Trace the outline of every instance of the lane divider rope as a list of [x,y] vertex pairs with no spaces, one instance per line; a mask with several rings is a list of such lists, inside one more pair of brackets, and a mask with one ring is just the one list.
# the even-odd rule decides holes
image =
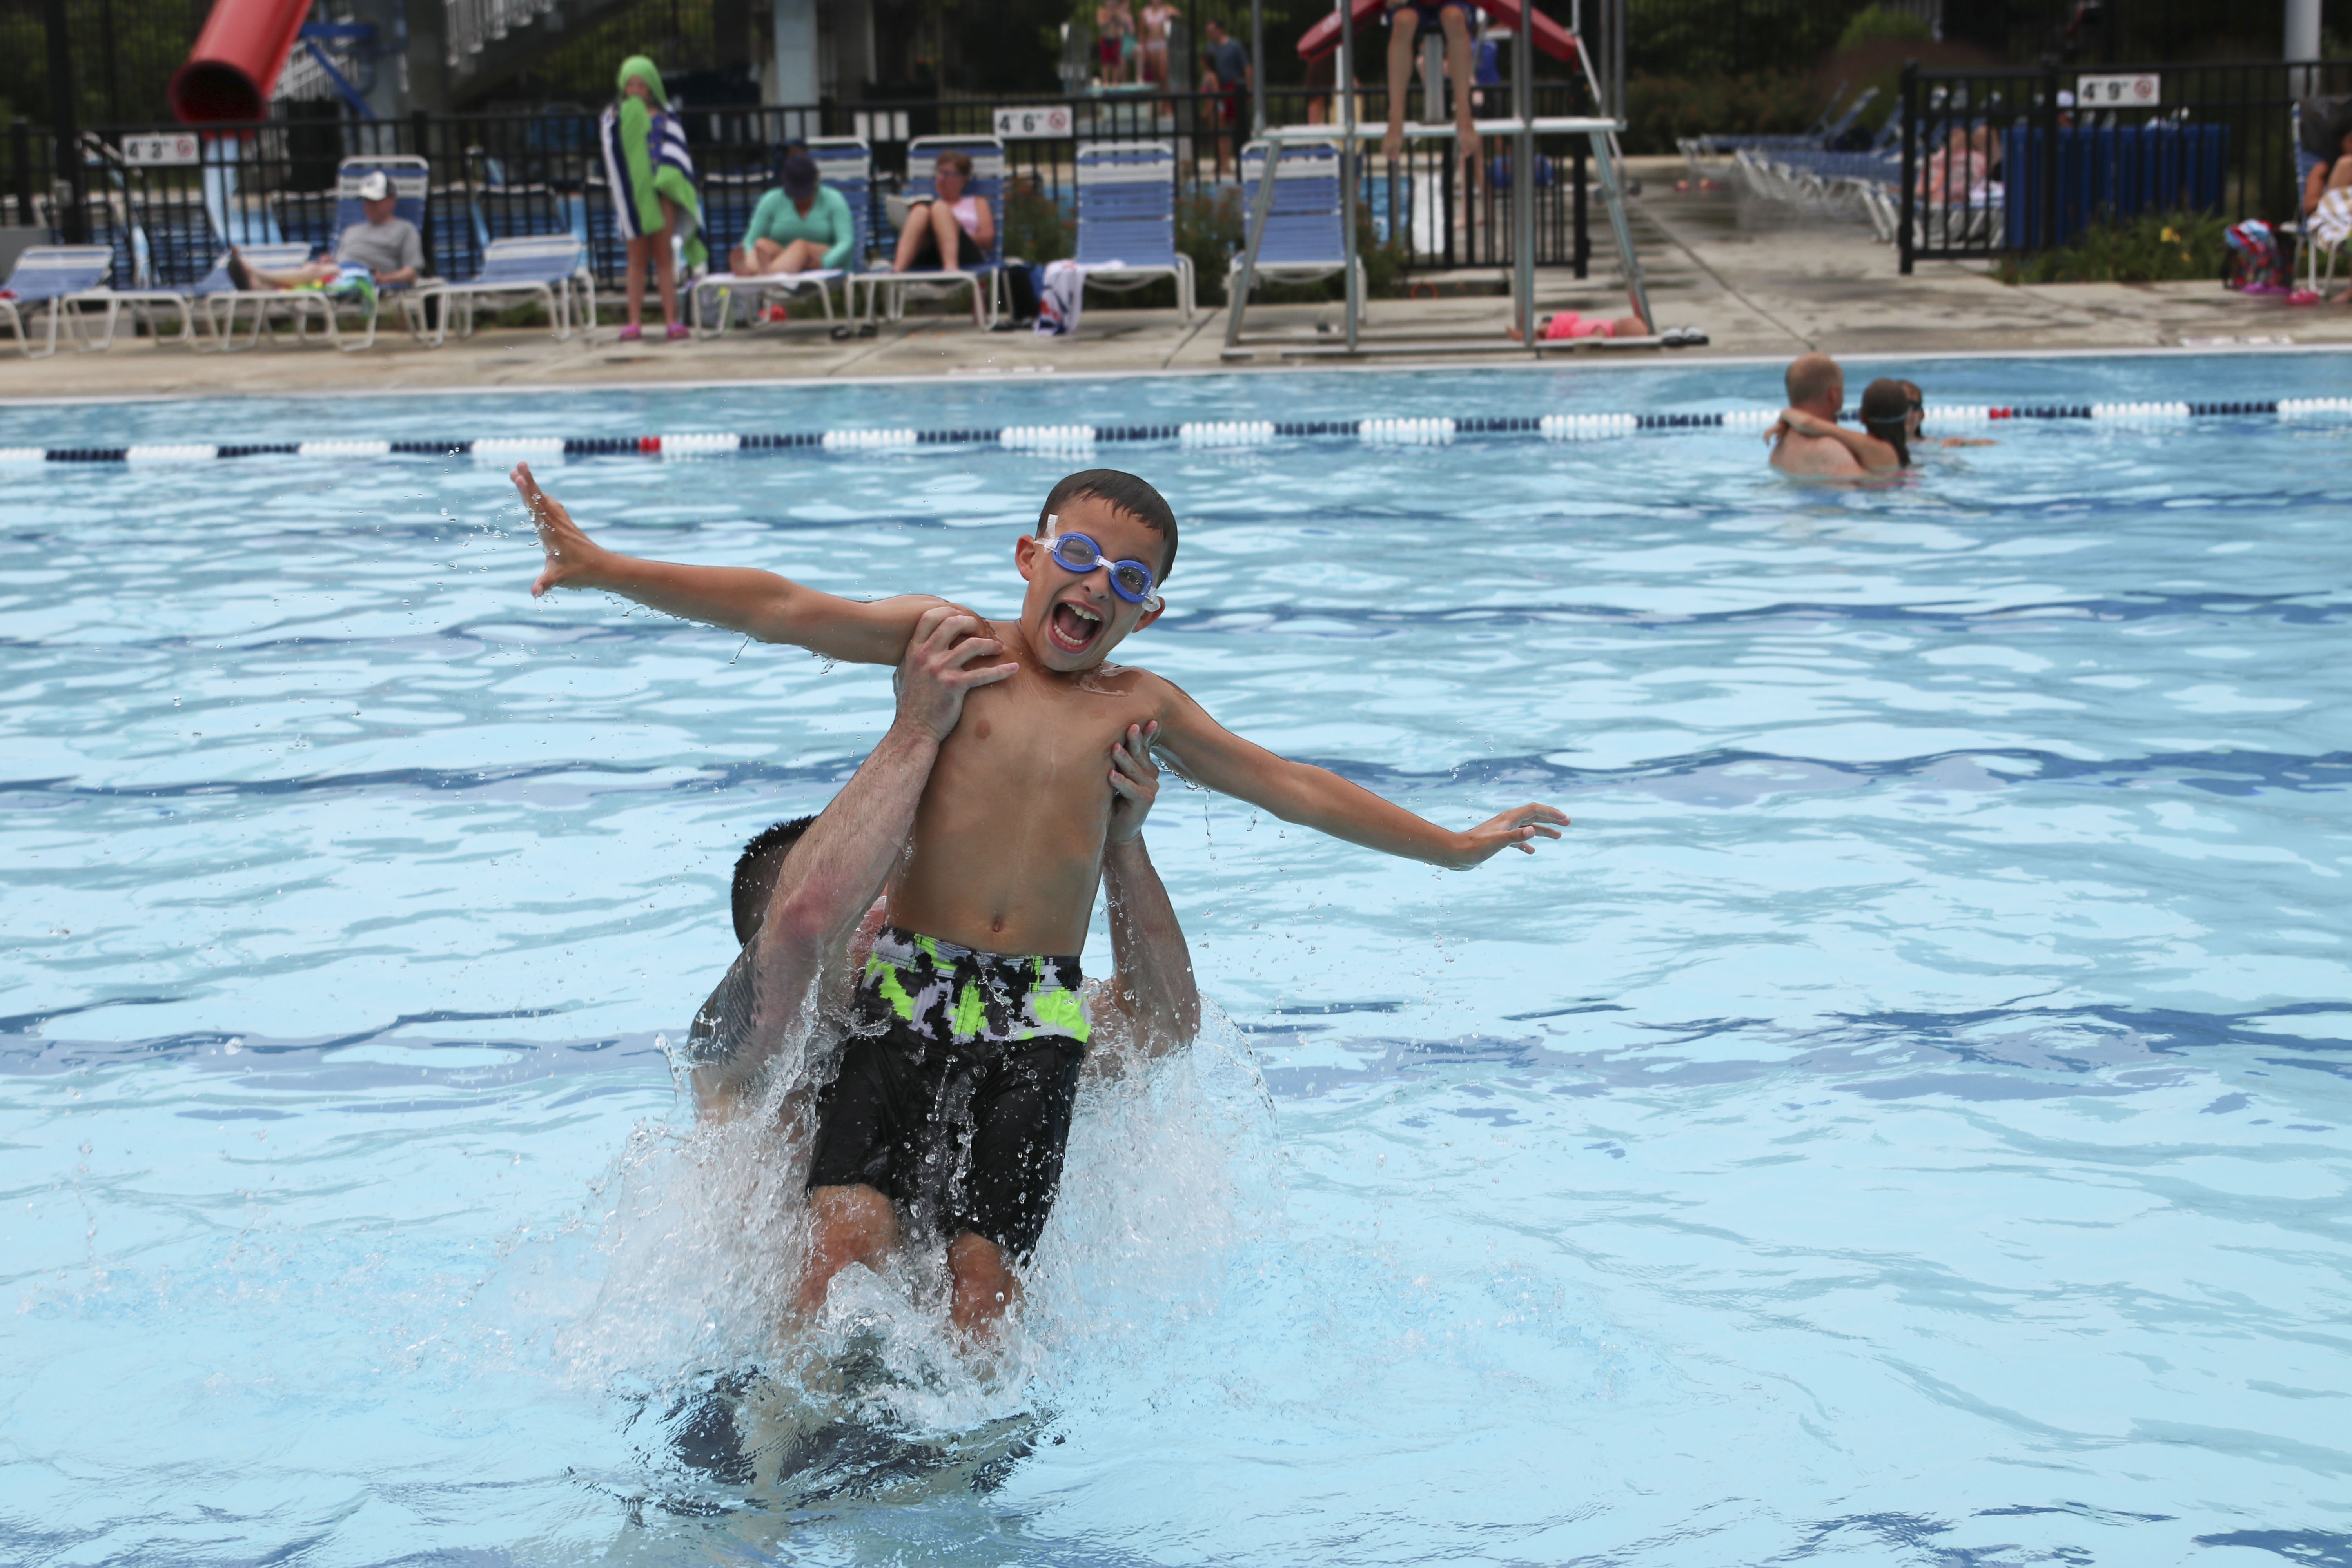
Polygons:
[[[1696,430],[1765,430],[1778,419],[1778,409],[1718,411],[1554,414],[1538,416],[1381,416],[1325,421],[1218,421],[1099,426],[1083,424],[928,430],[897,427],[773,433],[688,432],[628,437],[492,437],[441,441],[347,438],[246,444],[160,443],[109,447],[0,447],[0,465],[183,462],[272,456],[330,458],[401,457],[460,458],[488,463],[554,458],[637,457],[677,459],[802,449],[837,451],[901,450],[924,446],[992,446],[1025,453],[1086,452],[1099,444],[1167,442],[1195,448],[1261,446],[1278,440],[1346,439],[1388,445],[1447,444],[1463,436],[1527,436],[1552,441],[1612,438],[1644,432]],[[1924,410],[1929,426],[1978,425],[2005,421],[2081,420],[2120,425],[2171,424],[2195,419],[2268,416],[2289,420],[2352,414],[2352,396],[2265,401],[2093,403],[2042,405],[1936,405]]]

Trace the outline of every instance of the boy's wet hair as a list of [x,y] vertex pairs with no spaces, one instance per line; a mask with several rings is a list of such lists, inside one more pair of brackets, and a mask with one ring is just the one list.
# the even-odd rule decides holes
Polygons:
[[748,943],[760,929],[785,856],[816,818],[813,815],[772,825],[747,842],[735,867],[731,897],[732,921],[739,945]]
[[1178,545],[1178,523],[1171,508],[1155,488],[1139,477],[1118,470],[1100,468],[1072,473],[1055,485],[1042,506],[1035,536],[1045,538],[1049,521],[1073,500],[1091,496],[1131,515],[1161,536],[1163,542],[1162,559],[1156,577],[1163,584],[1172,571]]

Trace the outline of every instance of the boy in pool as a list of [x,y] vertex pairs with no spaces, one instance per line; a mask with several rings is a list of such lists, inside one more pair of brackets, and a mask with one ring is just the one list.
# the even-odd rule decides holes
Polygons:
[[[1003,679],[969,692],[960,723],[942,743],[916,810],[908,858],[888,889],[887,915],[857,986],[856,1023],[877,1045],[844,1090],[822,1104],[809,1186],[819,1213],[861,1204],[887,1220],[890,1194],[920,1190],[916,1170],[947,1140],[1004,1147],[1024,1170],[1055,1170],[1090,1025],[1078,997],[1080,952],[1096,897],[1114,801],[1112,747],[1134,727],[1185,776],[1296,823],[1390,854],[1465,869],[1510,847],[1528,852],[1569,821],[1557,808],[1530,803],[1462,833],[1442,828],[1321,768],[1286,761],[1225,731],[1171,681],[1106,660],[1125,637],[1157,619],[1178,542],[1177,519],[1155,488],[1130,474],[1098,468],[1067,476],[1046,498],[1034,533],[1017,539],[1013,557],[1026,587],[1018,618],[982,623],[1011,667]],[[605,590],[660,610],[845,661],[898,665],[922,615],[944,601],[916,594],[862,603],[832,596],[761,570],[673,564],[623,556],[596,545],[520,465],[512,476],[546,552],[533,595],[558,586]],[[1011,1097],[1024,1127],[952,1126],[984,1115],[981,1107],[951,1114],[940,1101],[956,1058],[1023,1055],[1038,1092]],[[952,1230],[948,1257],[960,1298],[971,1280],[1002,1281],[989,1295],[1000,1313],[1012,1297],[1011,1268],[1034,1247],[1044,1213],[1013,1235]]]

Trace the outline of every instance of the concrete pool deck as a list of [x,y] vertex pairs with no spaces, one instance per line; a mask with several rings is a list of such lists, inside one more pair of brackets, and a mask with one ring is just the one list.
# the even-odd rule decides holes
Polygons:
[[[1631,160],[1646,190],[1633,202],[1636,237],[1661,326],[1696,325],[1711,338],[1705,349],[1597,350],[1574,357],[1619,364],[1790,356],[1810,348],[1850,356],[2258,346],[2352,347],[2352,307],[2304,307],[2229,293],[2216,282],[2006,286],[1972,265],[1924,262],[1909,279],[1897,275],[1895,253],[1860,225],[1800,218],[1728,192],[1678,193],[1679,159]],[[68,397],[223,396],[962,375],[1282,369],[1352,362],[1283,357],[1283,349],[1332,344],[1337,305],[1255,306],[1248,314],[1255,358],[1224,360],[1222,309],[1182,324],[1174,310],[1089,310],[1075,339],[976,331],[963,316],[911,316],[869,339],[834,342],[821,321],[681,344],[615,342],[609,326],[593,341],[555,343],[543,330],[495,329],[428,351],[391,329],[366,353],[277,346],[232,354],[203,353],[124,337],[110,351],[31,360],[0,348],[0,399],[42,401]],[[1500,341],[1508,307],[1496,293],[1449,293],[1437,298],[1374,301],[1370,333],[1428,334],[1427,354],[1357,362],[1375,364],[1526,363],[1525,358],[1448,352],[1444,342]],[[1562,272],[1538,273],[1540,304],[1612,316],[1623,310],[1599,215],[1591,279],[1580,284]],[[1499,273],[1452,274],[1450,287],[1494,287]]]

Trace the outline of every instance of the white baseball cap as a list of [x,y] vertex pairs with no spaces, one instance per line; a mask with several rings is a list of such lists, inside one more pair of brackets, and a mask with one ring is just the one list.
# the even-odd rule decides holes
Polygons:
[[389,176],[383,170],[374,170],[362,176],[356,187],[356,194],[362,201],[378,201],[385,198],[393,194]]

